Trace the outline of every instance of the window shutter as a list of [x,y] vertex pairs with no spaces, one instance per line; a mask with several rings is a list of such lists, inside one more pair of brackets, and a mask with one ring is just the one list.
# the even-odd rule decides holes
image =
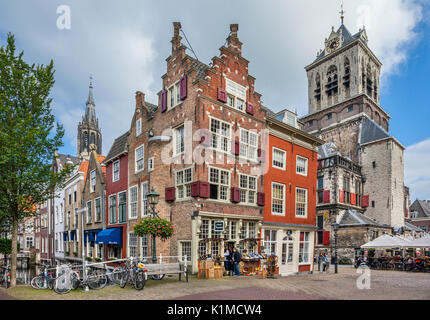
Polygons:
[[165,189],[165,200],[168,201],[174,201],[175,199],[175,187],[168,187],[166,188]]
[[166,111],[167,109],[167,90],[163,90],[161,94],[161,111],[162,113]]
[[369,205],[369,195],[363,195],[362,200],[362,207],[368,207]]
[[339,190],[339,202],[342,202],[343,204],[344,200],[344,191],[343,190]]
[[330,243],[330,231],[323,231],[323,245],[329,245]]
[[204,146],[210,146],[211,144],[211,133],[206,129],[202,129],[200,130],[201,134],[201,138],[200,143]]
[[322,160],[318,160],[318,169],[322,168],[323,161]]
[[259,160],[263,162],[265,161],[266,154],[264,149],[259,148],[257,151],[258,157]]
[[254,105],[252,103],[248,102],[246,104],[246,112],[251,115],[254,115]]
[[198,181],[194,182],[192,182],[191,185],[191,195],[192,197],[196,197],[199,196],[200,192],[200,182]]
[[210,184],[207,182],[200,181],[199,186],[200,197],[203,198],[209,198],[210,192]]
[[351,203],[352,205],[356,205],[356,194],[355,193],[351,193]]
[[323,193],[323,202],[325,203],[329,203],[330,201],[330,190],[324,190]]
[[187,96],[187,75],[184,75],[180,80],[180,100],[184,100]]
[[300,241],[304,241],[304,233],[300,232]]
[[227,95],[226,91],[221,88],[217,88],[217,99],[222,102],[225,103],[227,102]]
[[239,142],[240,141],[236,140],[234,142],[233,148],[233,152],[235,155],[239,155],[240,153],[240,147]]
[[258,192],[257,195],[257,205],[262,206],[266,205],[265,204],[265,194],[262,192]]
[[231,190],[231,202],[237,203],[240,202],[240,189],[236,187],[232,187]]

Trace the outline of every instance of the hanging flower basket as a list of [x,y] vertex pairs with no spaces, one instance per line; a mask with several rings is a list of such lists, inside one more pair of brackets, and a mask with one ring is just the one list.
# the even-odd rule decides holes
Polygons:
[[141,237],[145,235],[150,234],[153,236],[161,238],[161,240],[165,241],[173,235],[174,229],[175,226],[170,222],[164,219],[158,218],[148,217],[140,220],[134,227],[134,232],[136,235]]

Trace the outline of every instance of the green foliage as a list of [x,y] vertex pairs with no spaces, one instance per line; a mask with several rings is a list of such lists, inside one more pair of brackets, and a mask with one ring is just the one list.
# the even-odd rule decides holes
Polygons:
[[29,65],[23,59],[23,52],[16,54],[15,40],[13,34],[8,34],[7,45],[0,47],[0,215],[11,220],[21,219],[25,216],[36,214],[35,205],[47,200],[64,182],[65,178],[73,169],[70,165],[66,165],[65,169],[59,173],[53,172],[51,168],[54,152],[63,145],[62,141],[64,130],[61,124],[57,123],[53,132],[55,119],[50,107],[52,100],[49,96],[54,82],[54,72],[52,59],[49,65]]
[[144,235],[150,234],[156,237],[160,238],[164,241],[171,237],[174,231],[174,225],[170,222],[164,219],[156,217],[156,218],[151,217],[147,217],[140,220],[134,227],[134,233],[138,236],[142,237]]
[[[0,253],[5,254],[11,254],[12,250],[12,243],[11,239],[1,238],[0,239]],[[20,245],[18,242],[18,252],[20,249]]]

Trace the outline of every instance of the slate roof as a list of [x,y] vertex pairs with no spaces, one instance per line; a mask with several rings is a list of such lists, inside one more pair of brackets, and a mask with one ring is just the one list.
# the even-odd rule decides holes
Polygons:
[[423,232],[425,231],[416,226],[410,223],[405,221],[405,229],[407,230],[419,232]]
[[[351,34],[347,28],[342,24],[336,32],[339,36],[342,32],[344,39],[341,46],[338,48],[341,48],[347,45],[351,42],[360,37],[360,33],[358,31],[356,34],[352,35]],[[319,60],[326,56],[326,52],[325,47],[324,49],[317,57],[314,62]]]
[[372,120],[364,116],[361,129],[360,143],[363,144],[382,139],[389,137],[389,134],[377,124]]
[[209,66],[202,62],[190,56],[188,56],[191,60],[191,67],[197,69],[197,79],[204,80],[205,80],[205,75],[206,77],[205,71],[210,68]]
[[274,118],[276,114],[270,109],[262,105],[261,104],[261,108],[266,111],[267,118],[268,117]]
[[419,213],[419,217],[430,217],[430,204],[429,200],[418,200],[418,199],[414,201],[409,208],[410,211],[418,211]]
[[70,158],[71,162],[72,161],[74,165],[75,164],[79,163],[81,161],[79,157],[68,155],[62,154],[58,154],[58,157],[61,164],[63,165],[69,160],[66,158]]
[[348,226],[371,225],[381,227],[387,226],[382,224],[381,224],[374,220],[360,213],[355,210],[346,210],[339,223],[340,226]]
[[[129,134],[129,132],[128,131],[123,134],[114,140],[114,142],[108,153],[104,162],[107,163],[121,154],[127,149],[127,138]],[[145,102],[147,104],[154,107],[156,106]]]

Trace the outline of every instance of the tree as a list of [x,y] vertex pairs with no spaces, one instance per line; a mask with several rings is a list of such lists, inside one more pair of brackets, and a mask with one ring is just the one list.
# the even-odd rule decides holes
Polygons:
[[62,125],[57,122],[53,133],[55,119],[51,112],[51,104],[52,100],[49,95],[54,82],[53,60],[46,66],[42,65],[28,64],[23,60],[23,52],[15,54],[16,49],[14,36],[9,33],[7,37],[7,46],[0,46],[0,216],[5,217],[11,224],[12,241],[11,268],[11,287],[16,286],[16,261],[18,250],[18,225],[22,218],[37,214],[36,205],[48,200],[63,183],[67,175],[72,171],[73,167],[68,165],[59,173],[51,171],[53,152],[63,145],[62,140],[64,133]]

